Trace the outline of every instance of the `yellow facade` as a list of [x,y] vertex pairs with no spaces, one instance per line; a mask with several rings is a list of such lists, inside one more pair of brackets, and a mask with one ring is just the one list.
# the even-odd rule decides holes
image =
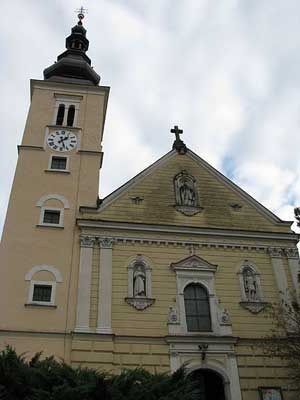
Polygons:
[[[268,304],[277,302],[291,290],[297,290],[298,256],[296,246],[299,237],[290,231],[290,223],[282,221],[189,150],[182,153],[174,149],[129,182],[96,205],[102,156],[101,146],[109,88],[101,86],[51,80],[35,81],[31,82],[31,104],[21,146],[1,244],[0,331],[0,345],[11,344],[20,352],[27,352],[28,356],[42,350],[45,355],[54,354],[70,363],[118,372],[123,368],[143,367],[151,371],[171,372],[186,362],[191,371],[202,369],[214,371],[223,380],[225,400],[259,400],[258,387],[281,387],[285,400],[297,399],[297,395],[288,382],[288,371],[280,361],[266,357],[259,344],[261,338],[270,333],[272,322],[262,310]],[[208,331],[188,331],[184,303],[184,289],[193,282],[207,288],[212,329]],[[68,167],[65,171],[50,170],[49,157],[62,154],[47,145],[48,134],[63,128],[76,134],[78,146],[67,153]],[[193,178],[197,203],[179,208],[176,202],[176,178],[179,173]],[[76,125],[69,127],[55,125],[58,100],[79,103]],[[245,300],[242,269],[246,264],[255,271],[256,297],[251,301]],[[45,282],[56,293],[51,301],[39,303],[33,299],[34,287]],[[133,294],[134,276],[138,262],[145,266],[145,293],[141,296]],[[60,209],[60,227],[43,223],[43,211]],[[170,319],[170,306],[175,314],[174,320]]]

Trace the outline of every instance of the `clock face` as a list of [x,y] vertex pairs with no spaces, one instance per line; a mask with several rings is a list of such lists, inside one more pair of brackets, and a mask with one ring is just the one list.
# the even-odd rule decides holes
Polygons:
[[64,152],[72,150],[76,148],[77,144],[77,136],[73,133],[69,131],[62,130],[58,130],[53,132],[48,135],[47,140],[48,146],[52,149],[56,151]]

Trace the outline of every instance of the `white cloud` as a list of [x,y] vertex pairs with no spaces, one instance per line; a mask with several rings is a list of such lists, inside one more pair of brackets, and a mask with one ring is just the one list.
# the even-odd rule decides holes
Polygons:
[[[114,189],[171,148],[173,138],[169,131],[173,124],[182,125],[186,144],[215,167],[220,168],[251,194],[283,218],[293,219],[293,205],[300,204],[299,179],[300,117],[299,74],[300,56],[299,49],[300,41],[298,17],[300,12],[300,4],[297,0],[281,1],[254,0],[250,2],[196,0],[155,2],[155,6],[147,0],[86,0],[83,5],[89,9],[85,24],[90,42],[89,55],[96,70],[102,77],[101,84],[111,86],[104,140],[104,165],[101,178],[101,196]],[[20,143],[29,101],[29,78],[41,78],[43,69],[51,64],[64,48],[64,41],[76,19],[73,0],[49,2],[14,0],[2,5],[2,30],[0,75],[2,79],[2,156],[0,163],[1,194],[0,199],[0,228],[3,220],[16,160],[16,145]]]

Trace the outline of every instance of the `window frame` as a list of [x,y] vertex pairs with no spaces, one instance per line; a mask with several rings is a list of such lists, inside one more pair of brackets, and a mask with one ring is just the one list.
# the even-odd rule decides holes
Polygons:
[[[83,96],[75,96],[69,95],[71,96],[54,93],[55,99],[55,101],[53,117],[52,124],[55,126],[60,127],[64,127],[64,128],[68,127],[72,128],[77,127],[79,109],[80,107],[80,103],[83,98]],[[65,106],[64,112],[64,116],[63,121],[61,125],[56,125],[58,113],[59,108],[60,104]],[[74,114],[73,123],[71,126],[67,125],[68,115],[70,106],[74,106],[75,110]]]
[[[70,207],[68,200],[63,196],[58,194],[47,194],[43,196],[36,202],[36,206],[40,208],[39,221],[37,225],[38,226],[58,228],[64,228],[64,211],[65,209],[69,209]],[[44,217],[44,211],[47,210],[60,211],[60,217],[59,224],[43,223]],[[44,205],[47,200],[57,200],[62,203],[62,207],[56,207],[46,206]]]
[[[53,207],[43,206],[41,209],[40,216],[39,225],[43,226],[52,227],[63,227],[64,215],[64,208]],[[46,211],[60,211],[59,222],[58,224],[54,223],[52,223],[44,222],[44,215]]]
[[[206,287],[203,285],[199,283],[191,283],[187,285],[186,285],[183,292],[185,309],[185,315],[187,330],[189,332],[211,332],[212,330],[211,310],[209,297],[209,293]],[[208,314],[204,316],[209,318],[209,329],[204,329],[199,327],[201,318],[202,315],[200,313],[194,314],[197,319],[197,324],[199,328],[200,329],[193,329],[189,328],[189,322],[188,322],[191,315],[188,315],[187,310],[187,301],[192,301],[195,303],[197,311],[198,311],[199,303],[204,302],[204,300],[208,308]],[[198,287],[202,289],[200,290],[203,290],[205,294],[205,299],[197,298],[198,297],[192,298],[186,298],[186,293],[187,289],[192,287],[194,288]]]
[[[170,335],[184,335],[188,336],[199,335],[223,335],[228,336],[232,335],[232,330],[230,321],[221,321],[225,310],[222,310],[215,292],[215,276],[218,266],[203,259],[196,255],[192,255],[184,259],[170,264],[170,268],[176,275],[176,284],[177,290],[176,303],[171,306],[178,314],[175,323],[168,321],[168,331]],[[191,283],[199,284],[205,288],[208,294],[211,320],[211,331],[188,331],[187,327],[184,297],[184,289]]]
[[[63,155],[65,156],[55,154],[51,154],[49,158],[48,166],[48,170],[46,171],[61,172],[69,172],[69,160],[70,160],[68,155]],[[64,169],[60,169],[50,167],[52,166],[52,162],[53,158],[62,158],[66,159],[66,168]]]
[[[28,300],[27,304],[31,304],[49,306],[55,306],[56,283],[56,281],[41,281],[31,280],[28,295]],[[33,300],[34,286],[37,285],[51,286],[51,296],[50,301],[39,301]]]

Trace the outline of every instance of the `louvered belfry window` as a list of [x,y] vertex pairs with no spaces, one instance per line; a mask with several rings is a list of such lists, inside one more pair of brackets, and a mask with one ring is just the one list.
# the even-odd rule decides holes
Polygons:
[[195,331],[211,331],[211,321],[209,301],[209,296],[207,291],[202,285],[198,284],[190,284],[185,288],[184,293],[185,310],[186,316],[187,330],[192,332]]
[[64,116],[65,112],[65,106],[64,104],[60,104],[58,109],[56,121],[56,125],[61,125],[59,126],[63,125]]
[[67,122],[67,126],[73,126],[75,113],[75,107],[74,105],[70,105],[69,110],[68,108]]

